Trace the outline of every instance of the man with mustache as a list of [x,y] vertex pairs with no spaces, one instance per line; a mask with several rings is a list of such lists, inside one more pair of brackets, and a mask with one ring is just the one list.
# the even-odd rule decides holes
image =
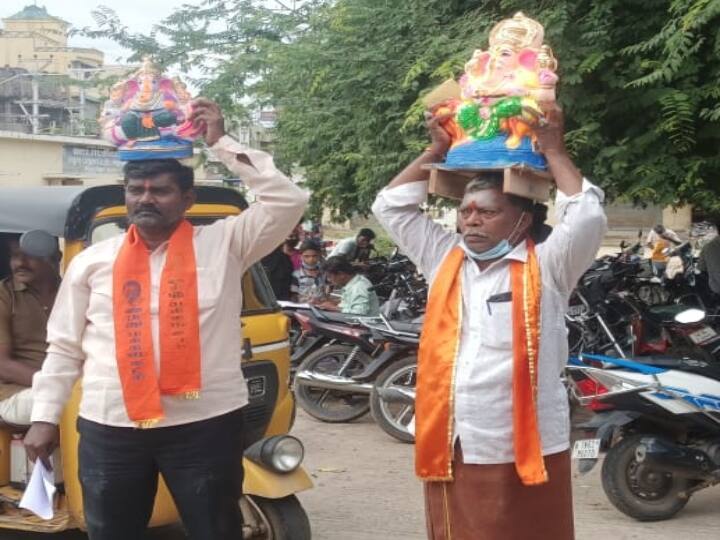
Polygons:
[[525,540],[529,538],[572,540],[573,530],[569,444],[569,418],[567,396],[560,377],[568,355],[564,316],[571,290],[595,257],[606,229],[602,190],[584,179],[565,150],[562,115],[556,107],[546,112],[547,125],[537,129],[537,145],[546,158],[558,188],[556,207],[558,222],[547,238],[536,247],[531,230],[536,212],[533,201],[504,193],[501,174],[485,173],[468,183],[459,208],[459,234],[449,232],[418,210],[427,197],[428,173],[422,165],[443,161],[451,139],[442,127],[443,116],[430,120],[431,147],[394,178],[375,200],[373,212],[399,246],[418,266],[431,284],[419,355],[416,412],[416,473],[424,481],[428,537],[432,540]]
[[24,253],[20,246],[19,237],[14,235],[8,237],[5,243],[10,259],[11,276],[0,282],[0,421],[15,425],[29,425],[32,406],[32,382],[34,374],[41,369],[47,347],[46,336],[46,323],[60,283],[59,271],[60,251],[49,257],[36,257]]
[[72,260],[63,280],[48,326],[48,352],[43,367],[33,381],[34,402],[31,427],[24,440],[30,457],[46,461],[58,443],[58,421],[76,380],[82,377],[82,397],[79,414],[79,476],[82,488],[84,516],[90,540],[126,540],[142,538],[151,515],[160,472],[172,495],[190,540],[236,540],[243,536],[239,506],[242,485],[243,409],[249,398],[241,367],[240,317],[243,274],[284,239],[301,218],[308,196],[275,168],[271,155],[244,147],[226,135],[220,107],[207,99],[194,100],[192,122],[205,128],[205,141],[216,156],[255,193],[256,201],[240,214],[195,228],[184,216],[195,202],[193,170],[174,159],[131,161],[125,165],[125,199],[130,227],[125,234],[90,246]]

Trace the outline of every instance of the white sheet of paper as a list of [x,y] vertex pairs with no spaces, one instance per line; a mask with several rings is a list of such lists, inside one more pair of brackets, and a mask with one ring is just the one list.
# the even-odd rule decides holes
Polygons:
[[308,309],[310,309],[310,305],[307,303],[299,303],[288,301],[279,300],[277,303],[282,308]]
[[56,491],[53,472],[46,469],[42,462],[38,459],[35,464],[32,474],[19,505],[20,507],[31,511],[43,519],[47,520],[52,519],[54,515],[53,504],[53,497]]

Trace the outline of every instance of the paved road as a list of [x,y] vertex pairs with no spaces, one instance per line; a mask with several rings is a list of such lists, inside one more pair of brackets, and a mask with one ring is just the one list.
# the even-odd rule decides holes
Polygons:
[[[310,517],[314,540],[425,540],[421,485],[412,475],[412,446],[396,442],[388,437],[367,418],[351,424],[325,424],[315,421],[300,411],[294,433],[306,444],[306,465],[316,484],[315,489],[304,493],[300,497]],[[617,512],[606,499],[600,486],[599,467],[587,476],[574,476],[574,486],[577,540],[676,540],[690,537],[694,540],[717,540],[720,536],[720,487],[697,494],[675,519],[659,523],[638,523]],[[0,533],[0,540],[39,540],[45,538],[56,540],[88,540],[81,533],[68,533],[56,536]],[[166,530],[153,532],[151,540],[181,540],[185,537],[177,531]]]
[[[351,424],[340,425],[322,424],[300,413],[295,433],[302,437],[307,449],[306,465],[315,478],[316,488],[301,496],[313,526],[313,540],[425,540],[421,487],[412,474],[412,447],[393,441],[367,419]],[[628,540],[633,539],[674,540],[691,537],[695,540],[717,540],[720,536],[720,487],[697,494],[674,520],[658,523],[639,523],[616,511],[605,498],[600,485],[599,466],[587,476],[574,475],[574,488],[577,540]]]

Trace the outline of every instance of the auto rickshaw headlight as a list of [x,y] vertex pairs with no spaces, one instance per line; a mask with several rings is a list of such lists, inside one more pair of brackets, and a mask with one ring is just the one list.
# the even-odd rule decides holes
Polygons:
[[297,438],[290,436],[280,436],[266,446],[267,450],[267,454],[272,468],[280,472],[291,472],[298,468],[302,462],[304,455],[304,448],[301,442]]
[[292,436],[286,435],[279,435],[263,439],[250,446],[245,452],[246,457],[269,468],[274,471],[280,473],[288,473],[297,469],[300,465],[304,457],[304,448],[300,440]]

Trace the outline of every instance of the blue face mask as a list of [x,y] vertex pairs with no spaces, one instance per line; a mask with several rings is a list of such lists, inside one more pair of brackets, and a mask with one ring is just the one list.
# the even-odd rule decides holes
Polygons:
[[494,246],[483,252],[477,253],[467,246],[463,240],[463,245],[465,248],[465,252],[473,259],[479,261],[484,261],[491,260],[503,257],[512,251],[513,247],[507,239],[503,239]]

